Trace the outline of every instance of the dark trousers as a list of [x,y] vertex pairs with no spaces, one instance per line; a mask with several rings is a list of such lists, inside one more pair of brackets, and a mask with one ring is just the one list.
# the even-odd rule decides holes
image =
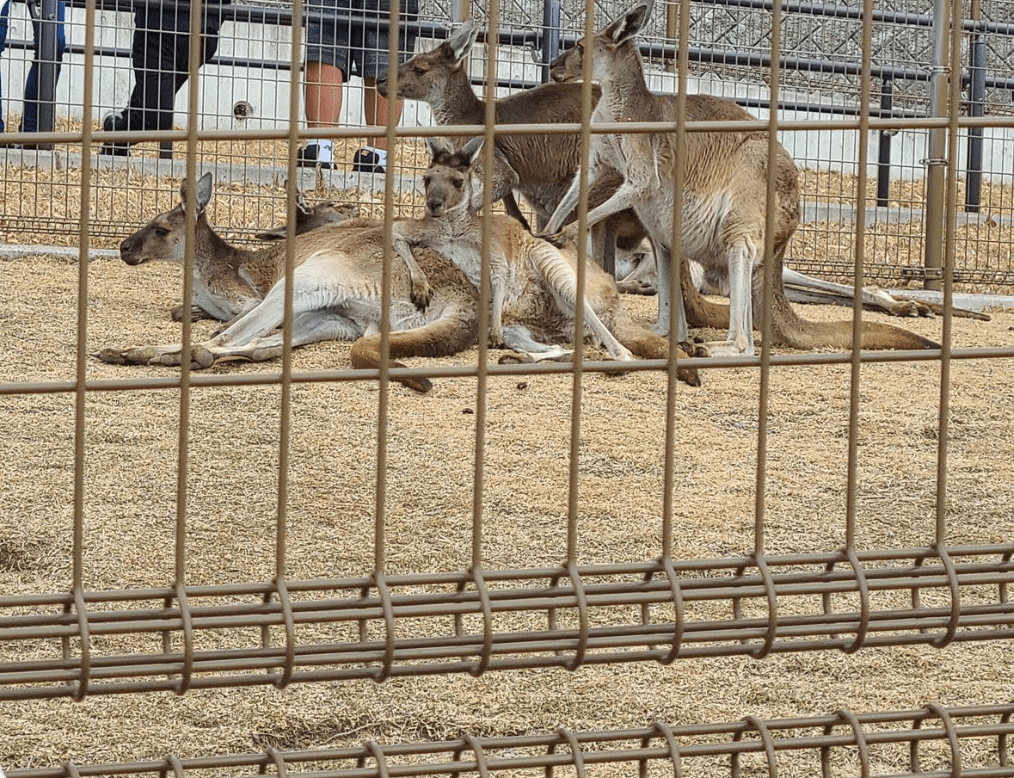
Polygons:
[[[38,130],[39,86],[39,75],[41,55],[41,21],[33,15],[32,21],[34,58],[27,75],[24,91],[24,103],[20,131],[33,132]],[[59,78],[60,66],[66,47],[65,32],[65,5],[62,1],[57,4],[56,51],[56,64],[55,77]],[[10,0],[6,0],[0,4],[0,52],[4,52],[8,35]],[[0,133],[5,130],[2,110],[0,110]]]
[[[190,13],[188,8],[174,8],[170,4],[162,9],[141,7],[135,12],[135,28],[132,44],[132,59],[135,76],[135,82],[124,117],[125,123],[116,129],[166,130],[172,128],[174,111],[175,95],[188,79],[190,54]],[[217,51],[219,40],[219,21],[206,19],[200,38],[200,66],[210,60]]]

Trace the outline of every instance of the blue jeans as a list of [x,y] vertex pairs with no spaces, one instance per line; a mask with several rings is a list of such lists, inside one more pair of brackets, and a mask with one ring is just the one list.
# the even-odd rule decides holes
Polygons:
[[[41,55],[40,47],[41,35],[41,21],[33,17],[32,22],[34,50],[35,55],[27,76],[24,92],[24,105],[20,131],[34,132],[38,130],[39,86],[39,71]],[[56,57],[56,77],[59,78],[60,66],[66,48],[65,25],[65,5],[63,0],[57,2]],[[0,13],[0,54],[5,50],[8,36],[10,0],[4,0]],[[4,132],[4,125],[2,108],[0,108],[0,132]],[[2,84],[0,84],[0,101],[2,101]]]

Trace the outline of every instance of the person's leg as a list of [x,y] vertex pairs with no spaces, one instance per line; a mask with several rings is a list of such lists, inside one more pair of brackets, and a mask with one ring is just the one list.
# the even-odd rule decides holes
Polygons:
[[[23,113],[20,130],[30,132],[38,131],[39,91],[39,74],[42,55],[41,48],[41,21],[32,19],[34,50],[35,55],[26,78],[23,107]],[[54,87],[59,78],[62,60],[66,49],[65,20],[65,3],[61,0],[57,5],[56,50],[56,68],[54,78]]]
[[[304,110],[308,129],[338,127],[343,103],[343,86],[348,74],[348,49],[349,21],[336,19],[338,14],[348,15],[347,0],[316,0],[307,4],[308,17],[304,77]],[[333,139],[309,137],[305,148],[299,151],[299,165],[333,167]]]
[[[349,16],[349,0],[311,0],[307,5],[308,11],[306,61],[304,76],[304,109],[308,129],[338,127],[343,103],[343,87],[349,73],[348,49],[349,21],[337,19],[338,15]],[[299,151],[299,165],[333,167],[333,139],[309,137],[305,148]]]
[[[5,50],[8,35],[9,25],[9,20],[10,0],[5,0],[0,7],[0,55]],[[0,81],[0,133],[4,132],[4,122],[2,106],[2,81]]]
[[342,70],[325,62],[314,61],[306,63],[305,76],[305,111],[308,128],[332,127],[338,125],[342,107],[342,90],[344,79]]

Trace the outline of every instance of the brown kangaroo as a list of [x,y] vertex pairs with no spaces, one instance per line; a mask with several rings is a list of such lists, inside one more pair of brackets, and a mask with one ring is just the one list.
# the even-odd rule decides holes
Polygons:
[[[673,252],[701,263],[709,280],[723,282],[729,287],[730,307],[705,302],[689,281],[689,272],[682,272],[683,292],[676,300],[680,341],[686,338],[686,322],[729,329],[726,340],[708,344],[710,354],[754,354],[753,330],[762,315],[770,314],[774,343],[791,348],[852,347],[852,322],[816,323],[799,318],[785,298],[782,276],[785,247],[798,224],[800,212],[797,170],[788,152],[778,144],[771,159],[767,132],[687,132],[683,137],[686,164],[683,192],[675,192],[676,133],[593,135],[590,171],[592,183],[606,171],[621,171],[625,180],[608,200],[590,210],[588,220],[592,224],[632,207],[655,243],[658,266],[659,316],[655,331],[663,335],[669,330],[669,282]],[[555,60],[550,71],[555,80],[569,80],[582,73],[584,57],[591,59],[592,77],[603,90],[592,116],[595,123],[677,121],[677,96],[652,94],[645,83],[643,64],[635,39],[651,13],[652,3],[641,2]],[[862,348],[937,349],[937,343],[892,325],[862,322]],[[774,293],[771,311],[763,310],[763,259],[768,174],[775,176]],[[686,95],[686,121],[753,118],[733,102],[705,95]],[[559,230],[578,200],[577,178],[545,227],[549,234]],[[683,214],[681,244],[672,247],[673,213],[678,199]]]
[[[483,261],[489,261],[492,299],[489,339],[495,345],[504,344],[533,360],[558,357],[561,351],[536,339],[574,340],[574,318],[577,307],[581,305],[587,334],[604,346],[615,360],[630,360],[636,356],[659,359],[669,358],[669,342],[636,324],[624,310],[613,278],[593,263],[586,263],[584,296],[579,299],[577,284],[578,253],[573,243],[555,245],[534,236],[515,219],[502,215],[478,216],[483,203],[481,156],[482,138],[473,139],[458,152],[441,138],[430,139],[432,162],[425,175],[426,215],[423,219],[399,221],[394,228],[394,248],[401,253],[423,246],[437,250],[451,259],[478,288]],[[679,368],[678,378],[695,387],[701,385],[696,369]],[[489,256],[482,256],[483,232],[487,225],[490,229]],[[677,348],[677,356],[687,358],[686,353]]]
[[[403,357],[452,355],[476,343],[477,294],[473,285],[452,263],[432,250],[418,249],[416,258],[431,283],[432,297],[426,311],[420,311],[413,298],[413,284],[407,268],[400,262],[391,263],[391,299],[386,304],[381,295],[384,266],[385,233],[382,222],[357,218],[340,224],[319,227],[295,238],[292,347],[329,340],[355,341],[350,354],[354,368],[378,368],[381,362],[379,329],[384,305],[389,306],[391,326],[389,353],[392,360]],[[193,346],[189,358],[193,368],[205,368],[222,359],[267,360],[282,355],[282,333],[275,331],[283,322],[285,287],[285,244],[277,241],[260,250],[243,250],[227,244],[208,224],[206,210],[212,196],[212,174],[203,175],[194,191],[198,213],[193,269],[194,308],[212,319],[231,320],[226,328],[208,341]],[[121,245],[121,256],[131,266],[150,261],[183,262],[185,241],[185,217],[183,204],[155,218]],[[94,355],[109,363],[179,365],[183,357],[180,344],[104,350]],[[408,377],[396,379],[416,391],[425,392],[433,385],[425,378]],[[181,186],[181,200],[186,203],[186,181]]]
[[[496,137],[496,156],[501,167],[508,167],[515,176],[500,176],[505,183],[492,192],[492,201],[503,200],[508,213],[529,227],[512,193],[516,187],[535,213],[537,230],[542,228],[569,187],[580,162],[580,141],[576,135],[501,134]],[[424,101],[431,106],[435,121],[440,125],[484,125],[486,120],[486,103],[476,95],[470,82],[465,61],[480,31],[480,24],[469,19],[449,38],[431,51],[417,54],[397,68],[397,97]],[[582,87],[578,84],[550,83],[495,100],[495,121],[497,125],[524,123],[579,123],[582,119]],[[631,210],[606,220],[593,231],[592,254],[611,274],[615,268],[615,249],[618,236],[633,232],[640,236],[634,243],[647,234]],[[617,174],[602,179],[588,196],[592,205],[605,201],[622,180]],[[386,97],[390,85],[386,73],[378,79],[377,90]],[[451,141],[459,148],[468,140],[455,138]],[[599,98],[598,89],[593,91],[593,102]]]

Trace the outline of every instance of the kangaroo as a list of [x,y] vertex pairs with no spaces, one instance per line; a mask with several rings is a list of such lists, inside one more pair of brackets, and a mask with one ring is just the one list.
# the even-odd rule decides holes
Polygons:
[[[433,248],[450,258],[478,288],[483,257],[482,240],[485,223],[490,224],[489,254],[492,301],[489,336],[492,345],[503,344],[534,359],[559,357],[561,351],[536,339],[573,338],[574,317],[577,305],[582,304],[587,333],[605,347],[614,360],[633,360],[635,355],[648,358],[668,358],[669,343],[633,322],[624,310],[613,278],[591,262],[587,266],[583,299],[577,299],[577,251],[573,243],[557,246],[534,236],[515,219],[504,215],[478,216],[483,201],[482,172],[478,164],[483,138],[473,139],[457,153],[444,139],[428,139],[433,160],[424,177],[426,197],[426,217],[398,222],[393,231],[394,249],[401,254],[421,245]],[[695,369],[679,369],[678,378],[694,387],[701,384]],[[505,318],[520,322],[505,327]],[[680,349],[677,356],[688,357]],[[531,327],[540,332],[533,336]]]
[[[669,285],[672,251],[701,263],[709,279],[722,278],[729,285],[730,307],[704,302],[683,271],[683,295],[677,295],[678,338],[685,341],[688,316],[697,323],[727,327],[727,340],[706,344],[711,355],[753,355],[755,317],[770,313],[774,343],[791,348],[851,347],[852,322],[816,323],[798,318],[784,295],[782,275],[785,248],[800,219],[798,176],[794,161],[780,144],[769,159],[767,132],[691,132],[684,135],[686,168],[682,193],[675,192],[676,135],[668,133],[593,135],[590,175],[593,182],[607,170],[621,170],[625,180],[607,201],[590,210],[589,225],[632,207],[653,238],[658,264],[659,317],[654,332],[665,335],[669,326]],[[570,80],[582,72],[584,56],[591,60],[592,76],[603,92],[593,112],[592,122],[677,121],[677,96],[652,94],[646,84],[641,56],[634,40],[650,16],[652,2],[642,2],[619,16],[599,32],[559,56],[550,67],[554,80]],[[899,348],[919,349],[940,347],[935,342],[891,325],[862,322],[863,349]],[[765,238],[767,174],[775,175],[774,293],[771,311],[763,311],[763,275],[761,268]],[[751,119],[751,115],[731,101],[704,95],[686,95],[686,120]],[[546,233],[558,232],[580,197],[576,178],[547,224]],[[683,216],[681,245],[672,247],[673,211],[678,197]]]
[[[536,227],[541,230],[574,179],[581,157],[580,139],[575,135],[559,135],[499,134],[495,140],[497,163],[516,174],[513,188],[505,176],[505,184],[493,190],[492,201],[503,200],[507,212],[528,228],[528,223],[514,199],[513,189],[517,188],[536,215]],[[431,51],[417,54],[397,67],[397,98],[422,100],[431,106],[435,121],[440,125],[481,125],[486,123],[486,103],[473,92],[465,63],[481,28],[477,22],[469,19],[449,38]],[[578,123],[582,121],[582,86],[571,83],[551,83],[496,99],[494,106],[496,124],[539,123]],[[631,210],[606,220],[592,231],[592,254],[609,273],[614,272],[617,235],[639,233],[636,243],[647,234]],[[616,174],[603,178],[589,194],[589,201],[594,204],[605,201],[623,179]],[[376,89],[387,97],[391,86],[385,73],[378,80]],[[468,139],[453,139],[458,149]],[[593,90],[593,101],[598,100],[599,90]]]
[[[357,217],[340,224],[320,227],[295,238],[292,347],[328,340],[354,340],[350,359],[355,368],[378,368],[381,362],[379,327],[385,302],[381,296],[385,239],[382,222]],[[213,319],[231,320],[225,329],[209,340],[193,346],[189,359],[193,368],[205,368],[223,359],[267,360],[282,355],[282,333],[274,332],[283,322],[285,287],[285,244],[276,242],[260,250],[243,250],[227,244],[208,224],[206,212],[213,191],[210,172],[200,179],[194,192],[198,209],[193,284],[196,307]],[[396,261],[391,268],[391,283],[389,352],[391,359],[413,356],[445,356],[464,350],[476,342],[477,293],[471,282],[453,264],[432,250],[417,249],[419,263],[432,282],[432,297],[425,311],[419,311],[413,297],[413,284],[407,267]],[[148,261],[181,261],[186,238],[183,204],[157,217],[125,242],[120,252],[127,264],[136,265]],[[184,357],[179,344],[121,349],[106,348],[94,355],[103,361],[118,364],[150,364],[179,365]],[[394,379],[421,393],[433,387],[426,378],[409,377]],[[181,184],[181,198],[186,201],[187,183]],[[392,367],[405,367],[395,360]]]
[[[358,216],[359,207],[351,204],[336,204],[332,202],[321,202],[310,206],[307,202],[304,193],[296,187],[290,194],[294,194],[296,201],[296,218],[294,234],[299,235],[330,224],[336,224]],[[284,240],[288,234],[287,224],[260,232],[254,236],[261,240]]]
[[[280,276],[285,262],[285,250],[270,246],[254,251],[248,251],[229,245],[207,225],[205,211],[211,197],[213,179],[209,171],[198,182],[196,191],[199,223],[204,218],[204,224],[197,234],[192,308],[189,314],[191,321],[206,319],[227,321],[249,310],[258,303]],[[156,217],[120,244],[121,260],[132,266],[149,261],[165,261],[183,265],[185,257],[185,210],[187,181],[183,181],[180,188],[181,202],[171,210]],[[333,205],[329,203],[308,207],[304,199],[297,209],[296,234],[302,234],[328,223],[339,223],[350,219],[358,211],[354,207]],[[432,294],[426,276],[413,257],[404,258],[410,277],[412,301],[422,310],[426,307]],[[285,237],[287,227],[280,227],[263,234],[267,240]],[[181,305],[171,311],[173,321],[182,321],[187,314]]]

